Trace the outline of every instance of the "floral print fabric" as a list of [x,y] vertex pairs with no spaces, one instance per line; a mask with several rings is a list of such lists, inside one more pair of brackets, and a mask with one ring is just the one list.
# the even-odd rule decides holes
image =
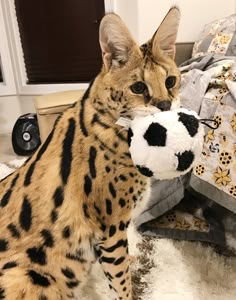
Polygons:
[[208,53],[220,54],[229,56],[236,55],[235,51],[236,39],[236,14],[214,21],[211,23],[206,25],[201,33],[199,38],[194,44],[192,56],[194,58],[202,56]]
[[[219,126],[218,129],[212,130],[214,129],[209,130],[205,137],[205,142],[201,157],[195,167],[193,173],[197,176],[218,188],[236,199],[236,110],[227,105],[220,103],[215,113],[214,119],[218,121]],[[214,94],[214,99],[221,99],[221,94],[216,98]]]

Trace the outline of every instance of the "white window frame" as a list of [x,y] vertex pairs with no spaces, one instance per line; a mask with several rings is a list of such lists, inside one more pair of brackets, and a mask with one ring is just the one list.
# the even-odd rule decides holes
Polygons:
[[16,94],[16,89],[14,76],[13,69],[11,61],[11,57],[10,52],[9,45],[7,37],[7,32],[6,25],[4,21],[4,8],[1,1],[0,2],[0,54],[0,63],[3,80],[3,82],[0,82],[0,96],[7,96]]
[[[5,21],[8,27],[8,34],[11,47],[12,51],[12,57],[16,79],[17,90],[20,95],[37,95],[60,91],[69,90],[87,89],[89,83],[59,84],[36,84],[38,85],[31,84],[27,84],[27,78],[24,60],[23,57],[23,52],[17,20],[15,7],[14,0],[1,0],[6,14]],[[110,12],[114,11],[114,0],[104,0],[105,6],[105,12]],[[1,4],[0,7],[1,10]]]

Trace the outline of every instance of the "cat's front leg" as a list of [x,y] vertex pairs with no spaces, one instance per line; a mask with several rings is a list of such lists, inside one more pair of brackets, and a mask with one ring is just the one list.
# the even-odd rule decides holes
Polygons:
[[107,234],[104,239],[103,243],[97,247],[97,253],[99,257],[99,261],[102,266],[104,272],[109,282],[109,286],[117,295],[117,300],[132,300],[131,276],[130,271],[130,257],[128,254],[128,247],[127,234],[126,230],[120,231],[119,226],[112,225],[109,229]]

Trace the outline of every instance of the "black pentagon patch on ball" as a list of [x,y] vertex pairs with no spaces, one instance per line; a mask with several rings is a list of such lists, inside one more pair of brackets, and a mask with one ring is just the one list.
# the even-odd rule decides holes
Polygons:
[[178,159],[178,165],[177,170],[180,171],[184,171],[188,169],[191,165],[193,163],[194,157],[194,153],[191,151],[183,151],[185,152],[181,153],[176,154],[176,155]]
[[149,169],[147,167],[143,167],[139,165],[136,165],[137,168],[141,174],[147,177],[152,177],[153,176],[153,172]]
[[131,140],[133,136],[133,131],[131,129],[130,127],[128,130],[128,144],[130,148],[131,142]]
[[147,141],[149,146],[166,146],[166,142],[167,134],[166,135],[167,129],[158,123],[151,123],[144,135],[144,139]]
[[194,137],[198,131],[199,125],[198,119],[195,116],[180,112],[178,113],[179,117],[179,121],[183,123],[183,124],[186,128],[191,137]]

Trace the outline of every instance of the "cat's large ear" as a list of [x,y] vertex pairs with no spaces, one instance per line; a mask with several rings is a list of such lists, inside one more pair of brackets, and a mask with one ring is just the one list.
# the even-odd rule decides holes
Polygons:
[[173,59],[174,59],[176,50],[176,46],[175,46],[177,35],[180,19],[180,12],[178,8],[176,7],[172,7],[169,11],[163,20],[161,24],[153,36],[150,42],[151,42],[151,50],[154,56],[158,56],[159,50],[160,49],[166,54]]
[[99,36],[100,44],[102,52],[103,62],[108,71],[111,67],[119,67],[127,62],[132,51],[133,47],[137,47],[128,29],[124,23],[118,15],[111,13],[106,15],[105,15],[101,22],[100,27]]

